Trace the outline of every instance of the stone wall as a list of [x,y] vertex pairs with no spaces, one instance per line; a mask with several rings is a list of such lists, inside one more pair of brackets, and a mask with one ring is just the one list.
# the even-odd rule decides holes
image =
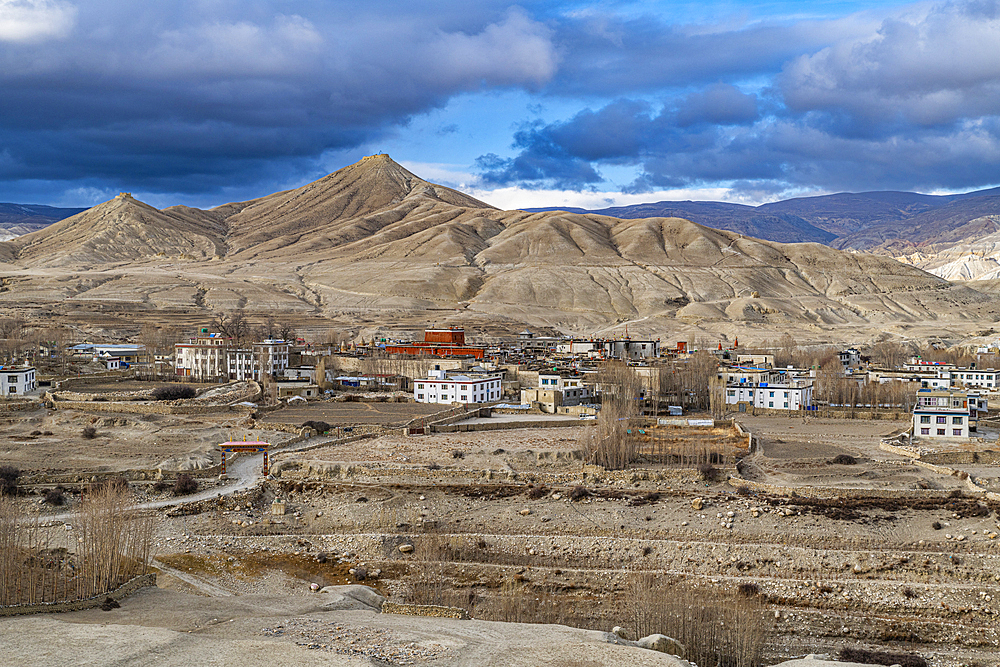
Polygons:
[[51,613],[77,611],[100,607],[108,597],[118,601],[143,588],[156,586],[156,573],[149,573],[134,578],[112,591],[89,598],[64,602],[56,602],[27,605],[0,606],[0,617],[44,613]]
[[[383,480],[397,478],[424,479],[429,483],[451,483],[538,484],[568,486],[592,484],[628,486],[640,481],[668,484],[687,482],[698,483],[700,476],[697,470],[689,468],[608,470],[600,466],[584,465],[575,470],[563,472],[549,472],[539,471],[525,472],[489,470],[447,469],[430,470],[423,466],[395,467],[374,467],[361,464],[343,463],[309,460],[284,460],[279,467],[282,478],[332,480]],[[736,471],[723,470],[728,473]]]
[[186,415],[202,415],[224,413],[241,414],[247,417],[254,409],[247,406],[231,405],[204,405],[176,404],[172,402],[125,402],[63,401],[56,400],[49,403],[53,409],[72,409],[90,412],[101,412],[135,414]]
[[382,613],[415,616],[420,616],[440,618],[449,618],[463,620],[467,620],[470,618],[467,610],[461,608],[432,605],[422,605],[394,603],[386,601],[382,606]]
[[566,419],[562,420],[553,420],[537,421],[533,420],[519,421],[507,421],[492,423],[460,424],[453,424],[433,427],[432,432],[439,433],[469,432],[511,429],[592,426],[596,425],[597,420],[579,420]]
[[732,474],[729,479],[729,483],[735,487],[746,487],[753,491],[771,495],[791,497],[816,498],[857,497],[868,498],[944,498],[948,494],[938,490],[920,489],[870,489],[827,487],[788,487],[747,480]]

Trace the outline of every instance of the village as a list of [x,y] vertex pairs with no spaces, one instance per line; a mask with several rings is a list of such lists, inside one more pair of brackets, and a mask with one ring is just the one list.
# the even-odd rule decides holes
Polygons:
[[[799,347],[792,340],[687,342],[622,337],[576,339],[522,331],[486,339],[457,327],[427,328],[420,340],[319,335],[323,344],[280,331],[234,331],[208,325],[174,341],[81,341],[21,346],[0,371],[0,456],[7,498],[36,522],[39,548],[58,555],[28,599],[7,596],[3,604],[21,608],[80,603],[60,596],[72,579],[74,512],[96,488],[118,487],[151,524],[148,565],[114,590],[155,580],[154,592],[119,597],[142,614],[163,603],[194,611],[192,599],[233,595],[304,601],[340,586],[363,586],[380,597],[374,608],[389,613],[570,625],[608,632],[617,625],[625,642],[654,631],[647,614],[676,615],[657,600],[677,599],[742,630],[710,641],[717,647],[753,645],[744,664],[853,649],[921,657],[933,665],[974,665],[978,656],[1000,656],[1000,544],[999,350],[914,348],[881,342],[867,348]],[[340,634],[318,636],[284,616],[259,629],[269,640],[396,660],[403,650],[387,640],[365,652],[352,642],[374,623],[369,616]],[[686,657],[699,665],[723,663],[692,636]],[[416,657],[430,663],[440,655],[430,650]],[[705,611],[693,599],[717,601]]]

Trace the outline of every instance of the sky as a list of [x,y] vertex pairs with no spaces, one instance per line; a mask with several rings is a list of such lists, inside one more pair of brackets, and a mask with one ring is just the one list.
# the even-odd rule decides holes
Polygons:
[[717,200],[754,204],[792,197],[843,191],[906,190],[930,193],[967,191],[1000,185],[1000,0],[902,3],[876,0],[641,2],[504,2],[489,0],[389,0],[364,3],[314,0],[0,0],[0,201],[88,207],[127,191],[158,208],[179,204],[206,208],[298,187],[370,154],[384,152],[424,179],[461,189],[501,208],[556,206],[599,208],[665,200]]

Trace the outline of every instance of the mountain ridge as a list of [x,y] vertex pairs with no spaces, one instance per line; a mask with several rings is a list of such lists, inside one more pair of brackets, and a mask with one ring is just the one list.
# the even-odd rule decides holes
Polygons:
[[373,156],[296,189],[205,210],[176,206],[160,211],[125,194],[41,231],[0,244],[0,257],[12,288],[0,293],[0,305],[7,301],[109,303],[142,311],[169,309],[212,313],[239,307],[270,313],[291,312],[332,316],[349,313],[380,313],[379,317],[428,317],[443,310],[490,321],[508,321],[583,333],[601,331],[628,320],[633,331],[725,327],[734,324],[769,328],[887,325],[978,317],[1000,319],[995,298],[883,256],[847,253],[819,243],[784,244],[708,227],[676,217],[622,219],[593,213],[502,211],[457,191],[425,181],[385,156]]

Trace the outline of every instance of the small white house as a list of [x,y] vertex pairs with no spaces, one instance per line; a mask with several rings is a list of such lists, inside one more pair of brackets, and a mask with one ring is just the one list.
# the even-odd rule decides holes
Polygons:
[[976,406],[971,406],[968,394],[959,391],[922,389],[917,392],[917,402],[913,412],[913,434],[915,439],[924,438],[969,438],[970,422],[974,421],[976,414]]
[[0,367],[0,393],[5,396],[12,395],[24,395],[37,389],[36,370],[34,367],[22,366],[12,366],[10,367]]
[[414,398],[416,402],[445,404],[458,403],[482,403],[499,400],[501,396],[502,375],[463,375],[459,374],[448,376],[443,370],[431,370],[426,379],[418,379],[414,381]]
[[539,390],[556,390],[562,392],[561,405],[577,405],[584,402],[589,402],[592,397],[590,388],[584,385],[580,377],[569,377],[554,373],[550,374],[539,373]]

